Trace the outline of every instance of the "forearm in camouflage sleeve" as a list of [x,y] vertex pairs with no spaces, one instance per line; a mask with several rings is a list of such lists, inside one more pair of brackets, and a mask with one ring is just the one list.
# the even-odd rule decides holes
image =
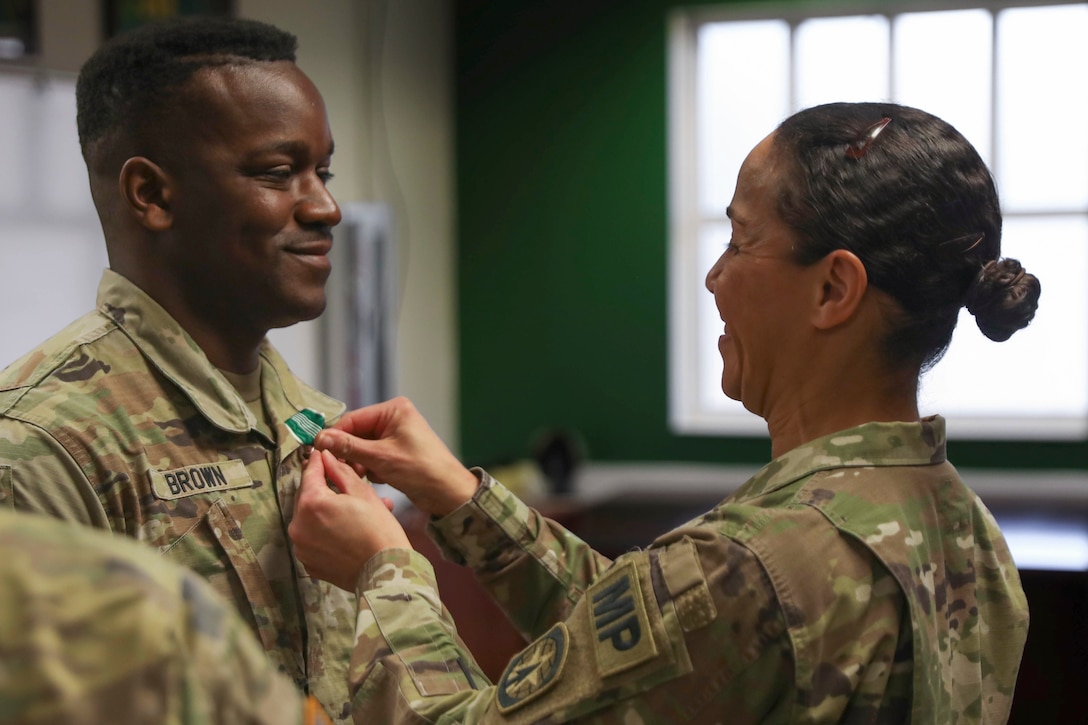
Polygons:
[[430,533],[448,559],[470,566],[519,631],[528,639],[534,639],[555,623],[564,620],[588,587],[612,563],[572,533],[529,507],[485,471],[474,469],[481,480],[480,488],[470,502],[430,526]]
[[278,671],[248,627],[231,607],[212,591],[205,581],[187,572],[181,598],[188,606],[186,650],[178,654],[190,685],[189,700],[205,699],[211,722],[251,723],[258,725],[301,722],[305,725],[324,725],[332,722],[318,704],[305,701],[291,680]]
[[356,627],[356,641],[349,672],[355,723],[435,722],[441,714],[451,722],[472,722],[470,712],[485,707],[490,683],[456,633],[455,625],[440,601],[433,569],[425,557],[410,549],[388,549],[373,556],[360,575],[358,590],[359,610]]
[[[757,722],[774,713],[771,722],[784,722],[791,703],[789,641],[770,586],[758,564],[740,551],[722,552],[713,541],[698,543],[685,537],[666,548],[628,553],[591,585],[565,621],[556,623],[511,660],[499,682],[492,686],[474,665],[438,599],[433,570],[425,558],[411,550],[386,550],[370,561],[359,580],[360,610],[351,676],[355,722],[407,723],[456,722],[461,724],[563,722],[570,720],[597,724],[701,722],[732,712],[738,722]],[[697,561],[707,553],[708,574]],[[714,551],[699,551],[708,544]]]

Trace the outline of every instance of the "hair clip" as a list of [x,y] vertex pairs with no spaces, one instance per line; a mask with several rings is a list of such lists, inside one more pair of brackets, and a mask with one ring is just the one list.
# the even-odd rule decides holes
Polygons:
[[879,121],[870,126],[861,134],[857,140],[847,145],[845,149],[845,153],[848,158],[855,159],[860,159],[868,152],[869,148],[874,141],[891,121],[891,117],[884,117]]
[[953,253],[966,254],[974,249],[982,243],[986,237],[985,233],[970,233],[941,243],[941,246],[954,246],[958,248]]
[[979,245],[985,238],[985,234],[983,233],[968,247],[964,250],[964,254],[965,253],[969,252]]

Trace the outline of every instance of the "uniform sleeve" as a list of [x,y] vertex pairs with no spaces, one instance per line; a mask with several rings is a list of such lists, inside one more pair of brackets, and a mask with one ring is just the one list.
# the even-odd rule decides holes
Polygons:
[[277,670],[238,613],[194,573],[163,561],[158,554],[126,539],[33,516],[0,511],[0,580],[0,660],[8,665],[0,678],[0,720],[27,724],[81,722],[105,723],[170,722],[259,725],[331,722],[323,711],[301,695],[291,680]]
[[186,573],[181,591],[186,610],[182,649],[176,656],[183,668],[182,685],[179,701],[188,703],[192,713],[202,713],[194,720],[259,725],[282,723],[326,724],[332,722],[314,699],[304,698],[290,679],[277,670],[247,626],[232,608],[224,602],[197,576]]
[[477,723],[588,722],[598,723],[683,722],[731,713],[735,722],[786,722],[794,699],[791,649],[783,612],[758,561],[738,545],[711,532],[693,530],[652,549],[628,553],[600,573],[562,621],[556,621],[511,660],[498,683],[489,682],[473,661],[439,599],[431,564],[419,553],[404,549],[382,551],[366,565],[358,583],[360,610],[350,676],[355,722],[410,723],[439,722]]
[[484,471],[474,468],[482,483],[472,500],[444,518],[430,523],[430,533],[446,558],[472,568],[477,577],[527,640],[535,638],[555,623],[566,618],[587,588],[612,563],[572,533],[532,509]]
[[8,418],[0,418],[0,504],[16,510],[47,515],[55,518],[100,528],[111,529],[110,521],[91,483],[67,449],[42,429],[25,422]]

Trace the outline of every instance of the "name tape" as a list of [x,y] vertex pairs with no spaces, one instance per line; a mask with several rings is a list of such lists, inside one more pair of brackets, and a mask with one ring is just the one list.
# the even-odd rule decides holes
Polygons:
[[212,463],[200,464],[164,471],[150,471],[153,492],[159,499],[170,500],[225,490],[253,487],[254,483],[242,461],[238,460],[230,460]]

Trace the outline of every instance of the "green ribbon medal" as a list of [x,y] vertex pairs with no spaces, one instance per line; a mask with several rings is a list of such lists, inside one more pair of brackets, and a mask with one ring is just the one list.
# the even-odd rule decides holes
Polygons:
[[321,413],[308,409],[304,409],[289,418],[285,423],[292,435],[303,445],[311,445],[316,437],[325,427],[325,418]]

